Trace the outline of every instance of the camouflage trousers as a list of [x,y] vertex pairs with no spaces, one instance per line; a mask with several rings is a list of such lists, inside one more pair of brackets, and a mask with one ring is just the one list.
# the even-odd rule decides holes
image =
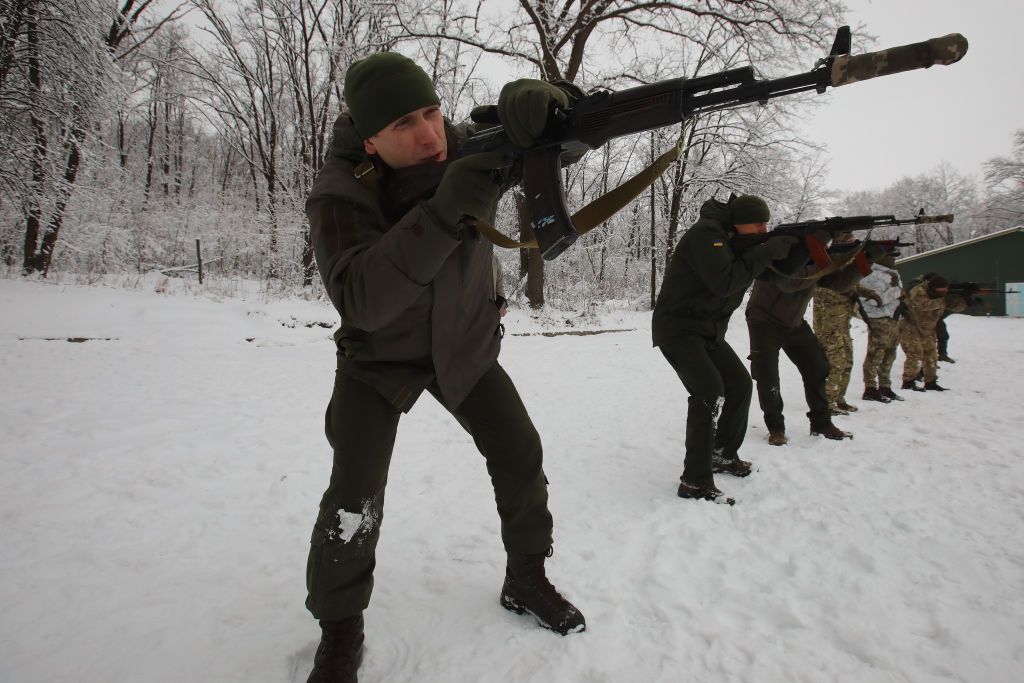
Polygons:
[[922,369],[925,382],[935,381],[937,376],[937,346],[935,333],[933,328],[923,332],[911,321],[905,318],[899,321],[900,344],[906,357],[902,375],[903,381],[914,380],[917,376]]
[[868,346],[863,366],[863,378],[865,388],[891,388],[891,370],[896,357],[896,351],[900,338],[899,322],[891,318],[871,318],[869,331]]
[[850,316],[848,308],[818,306],[816,301],[814,312],[814,331],[820,342],[829,362],[830,370],[825,386],[826,396],[830,407],[834,407],[837,401],[844,398],[848,386],[853,365],[853,348],[850,333]]

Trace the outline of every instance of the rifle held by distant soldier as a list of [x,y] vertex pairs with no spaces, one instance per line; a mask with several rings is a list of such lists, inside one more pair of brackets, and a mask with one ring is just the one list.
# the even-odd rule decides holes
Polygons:
[[[837,234],[873,230],[880,227],[894,227],[938,223],[950,223],[955,219],[953,214],[931,216],[925,215],[922,210],[916,217],[898,220],[894,215],[871,215],[847,217],[830,217],[825,219],[779,224],[767,233],[738,235],[729,240],[730,247],[735,251],[740,252],[773,238],[781,236],[797,237],[802,240],[810,253],[812,260],[820,270],[834,263],[830,253],[843,254],[843,264],[853,261],[865,276],[871,269],[864,252],[873,244],[884,245],[886,241],[861,240],[827,246],[826,242]],[[908,246],[912,243],[903,243],[896,240],[891,246]]]

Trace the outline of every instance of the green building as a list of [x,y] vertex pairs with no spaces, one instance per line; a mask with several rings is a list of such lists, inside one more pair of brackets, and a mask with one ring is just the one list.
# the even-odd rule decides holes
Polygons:
[[942,275],[952,282],[967,281],[1000,290],[1016,290],[1017,293],[987,295],[982,297],[983,305],[973,307],[967,312],[974,315],[1024,316],[1024,230],[1024,226],[1018,226],[897,260],[896,266],[905,284],[925,273],[934,272]]

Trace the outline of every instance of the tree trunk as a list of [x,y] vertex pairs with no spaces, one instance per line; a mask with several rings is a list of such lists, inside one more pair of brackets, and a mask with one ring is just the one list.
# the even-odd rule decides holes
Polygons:
[[[544,306],[544,280],[543,259],[538,249],[520,249],[520,277],[526,275],[526,292],[530,307],[537,310]],[[535,239],[524,198],[518,191],[515,196],[517,214],[520,231],[520,241],[527,241]]]
[[[45,190],[45,163],[48,143],[43,119],[39,115],[39,107],[33,106],[30,111],[30,119],[34,134],[35,142],[32,155],[32,182],[25,208],[26,226],[24,243],[23,272],[27,274],[43,270],[41,255],[38,250],[42,218],[42,197]],[[41,99],[42,77],[39,59],[39,52],[37,16],[34,9],[30,6],[26,20],[27,32],[30,96],[34,105]]]
[[[656,192],[655,190],[657,183],[651,183],[650,215],[650,306],[653,311],[656,303],[657,285],[657,258],[656,235]],[[654,133],[652,130],[651,135],[651,164],[655,161]]]
[[[85,137],[85,133],[80,121],[73,125],[68,142],[68,153],[63,181],[57,190],[58,198],[42,241],[40,252],[42,263],[43,277],[47,275],[50,268],[55,247],[62,226],[67,204],[74,187],[81,160],[80,149]],[[76,118],[80,118],[81,114],[76,111]]]

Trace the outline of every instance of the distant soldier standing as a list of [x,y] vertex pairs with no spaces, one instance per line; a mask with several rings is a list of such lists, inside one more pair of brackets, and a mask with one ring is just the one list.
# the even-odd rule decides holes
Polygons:
[[868,346],[863,365],[863,378],[865,389],[861,399],[886,403],[895,400],[904,400],[891,389],[891,369],[895,360],[900,337],[899,324],[895,317],[903,296],[902,283],[894,264],[896,253],[889,252],[872,265],[872,271],[860,284],[861,288],[871,291],[877,298],[862,298],[861,302],[869,331]]
[[[840,291],[850,291],[863,276],[856,268],[846,267],[816,280],[816,267],[810,263],[810,253],[799,245],[777,271],[763,273],[755,283],[746,307],[746,315],[750,344],[751,375],[755,382],[759,401],[769,433],[768,443],[777,447],[787,444],[779,370],[779,353],[784,352],[797,368],[803,381],[811,434],[837,440],[853,437],[832,423],[825,387],[826,379],[829,375],[829,362],[819,340],[804,318],[815,286],[828,287]],[[826,243],[830,236],[826,233],[815,237]]]
[[[840,415],[854,412],[858,409],[846,401],[845,396],[853,366],[853,346],[850,331],[850,322],[858,297],[863,297],[880,300],[874,292],[857,285],[852,292],[840,292],[824,287],[816,287],[813,296],[813,329],[821,344],[829,361],[830,371],[826,383],[826,396],[831,414]],[[845,243],[854,240],[851,232],[837,234],[834,243]]]
[[[947,296],[949,292],[949,282],[945,277],[936,274],[924,279],[910,289],[904,300],[907,304],[905,313],[900,320],[900,343],[906,357],[902,375],[903,381],[902,388],[917,391],[927,390],[944,391],[945,388],[937,384],[937,347],[935,331],[936,324],[947,309]],[[916,385],[916,378],[919,371],[923,371],[924,385],[923,390]],[[961,310],[967,306],[950,301],[950,309]]]
[[685,457],[677,495],[683,498],[714,500],[724,495],[715,485],[714,472],[745,476],[751,473],[751,465],[737,456],[745,437],[752,390],[750,375],[725,338],[729,320],[756,276],[774,261],[784,258],[797,241],[794,237],[778,237],[737,254],[728,244],[731,236],[765,233],[771,212],[762,198],[743,194],[724,203],[711,198],[701,206],[699,220],[682,236],[669,262],[653,314],[652,325],[653,341],[677,374],[689,394],[685,433]]

